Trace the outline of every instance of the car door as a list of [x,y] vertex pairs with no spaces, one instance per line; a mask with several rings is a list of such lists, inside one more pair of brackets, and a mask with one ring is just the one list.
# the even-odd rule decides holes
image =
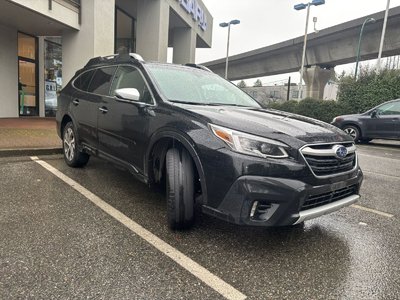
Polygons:
[[[146,82],[140,70],[132,66],[126,66],[124,65],[119,67],[115,75],[111,88],[110,97],[104,97],[100,107],[105,111],[100,112],[98,122],[99,150],[101,154],[112,158],[115,160],[133,167],[137,173],[143,173],[143,159],[148,143],[149,122],[154,116],[153,108],[155,104],[154,99]],[[136,88],[140,94],[139,102],[120,99],[115,96],[115,90],[122,88]]]
[[109,94],[112,78],[116,69],[115,65],[114,67],[104,67],[95,69],[86,92],[82,92],[78,91],[74,96],[73,105],[77,107],[79,111],[78,132],[81,143],[92,150],[97,150],[98,146],[98,118],[99,106],[102,101],[102,97]]
[[378,107],[373,111],[371,112],[370,117],[366,122],[366,125],[368,133],[368,137],[381,138],[399,138],[400,120],[400,101],[395,101],[393,102],[386,103]]
[[70,111],[74,120],[77,131],[78,136],[80,143],[86,146],[93,145],[93,146],[97,144],[97,128],[97,110],[98,104],[88,92],[88,87],[92,80],[94,74],[96,70],[90,70],[83,73],[74,80],[73,85],[75,87],[75,91],[72,96],[72,102],[70,106]]

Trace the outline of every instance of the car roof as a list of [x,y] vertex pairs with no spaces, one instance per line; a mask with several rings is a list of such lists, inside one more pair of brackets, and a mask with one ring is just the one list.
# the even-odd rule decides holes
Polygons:
[[145,61],[139,54],[133,53],[127,54],[117,54],[106,56],[101,56],[90,59],[81,71],[89,69],[98,67],[119,64],[127,64],[140,65],[149,64],[163,66],[168,67],[175,66],[173,67],[190,68],[194,68],[210,72],[212,72],[211,70],[204,66],[192,63],[188,63],[184,65],[167,63],[156,62],[150,61]]

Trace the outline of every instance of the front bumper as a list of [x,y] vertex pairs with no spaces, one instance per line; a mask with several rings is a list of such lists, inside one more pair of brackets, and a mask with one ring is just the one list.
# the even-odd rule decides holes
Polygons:
[[264,226],[283,226],[292,225],[336,211],[343,207],[348,206],[356,202],[359,198],[359,192],[363,177],[362,171],[358,168],[351,177],[342,181],[315,186],[306,183],[300,180],[257,176],[243,176],[238,178],[231,187],[221,203],[217,208],[203,206],[203,211],[207,213],[232,223],[243,225]]

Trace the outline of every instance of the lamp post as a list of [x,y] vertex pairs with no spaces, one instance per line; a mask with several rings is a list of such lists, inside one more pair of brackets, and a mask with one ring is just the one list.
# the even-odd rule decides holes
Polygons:
[[361,45],[362,37],[365,25],[368,23],[375,23],[376,20],[373,18],[368,18],[366,19],[365,19],[362,25],[360,32],[358,44],[356,60],[355,75],[354,73],[355,80],[357,80],[358,68],[360,56]]
[[307,8],[306,24],[305,29],[304,42],[303,49],[301,66],[300,70],[300,74],[299,93],[298,97],[299,101],[301,99],[302,87],[302,83],[304,72],[304,66],[307,43],[308,27],[309,18],[310,8],[312,5],[317,6],[325,4],[325,0],[314,0],[311,2],[306,3],[308,4],[301,3],[294,6],[295,11],[296,10],[302,10]]
[[228,27],[228,31],[227,46],[226,62],[225,71],[225,79],[228,79],[228,62],[229,52],[230,34],[230,27],[231,25],[235,25],[240,24],[240,21],[236,19],[235,20],[231,20],[231,21],[227,23],[225,22],[219,24],[220,27]]

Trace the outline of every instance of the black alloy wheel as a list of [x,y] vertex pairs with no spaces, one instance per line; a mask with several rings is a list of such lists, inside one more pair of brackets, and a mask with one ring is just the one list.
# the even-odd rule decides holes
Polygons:
[[63,137],[63,149],[64,159],[68,166],[73,167],[81,167],[85,166],[88,162],[90,157],[87,153],[79,152],[77,145],[77,136],[72,122],[68,122],[64,128]]

